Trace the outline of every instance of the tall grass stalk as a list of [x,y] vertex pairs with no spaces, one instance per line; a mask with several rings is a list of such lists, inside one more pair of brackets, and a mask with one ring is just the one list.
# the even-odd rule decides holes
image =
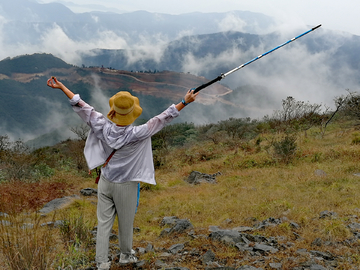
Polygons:
[[6,268],[6,269],[17,270],[21,269],[36,270],[40,269],[42,270],[51,269],[55,256],[55,249],[56,240],[52,229],[47,227],[41,227],[40,222],[40,217],[36,215],[32,223],[26,223],[24,217],[9,216],[9,218],[0,222],[0,239],[1,243],[0,248]]

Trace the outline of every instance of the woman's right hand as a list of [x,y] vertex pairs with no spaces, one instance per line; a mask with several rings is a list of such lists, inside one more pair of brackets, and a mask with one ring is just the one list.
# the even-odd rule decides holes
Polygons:
[[54,88],[62,89],[62,88],[64,85],[55,78],[57,77],[52,76],[49,80],[48,78],[47,84],[49,87]]

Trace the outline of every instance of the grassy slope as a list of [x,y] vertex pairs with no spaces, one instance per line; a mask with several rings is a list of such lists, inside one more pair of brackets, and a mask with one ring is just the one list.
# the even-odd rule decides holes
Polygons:
[[[280,258],[293,256],[296,250],[300,248],[312,249],[311,244],[317,237],[334,242],[343,241],[351,235],[346,225],[352,215],[357,215],[360,208],[358,197],[360,193],[359,177],[354,174],[360,171],[360,146],[351,144],[353,137],[360,135],[354,129],[345,129],[336,124],[327,131],[323,139],[315,128],[305,136],[301,135],[297,141],[299,149],[296,159],[290,164],[267,165],[270,158],[264,149],[267,142],[265,138],[257,150],[253,142],[244,151],[240,143],[224,138],[222,142],[216,145],[207,141],[195,142],[185,147],[171,150],[166,157],[166,165],[156,171],[158,186],[150,190],[142,191],[139,208],[135,220],[135,226],[142,230],[134,236],[134,247],[145,247],[150,242],[156,247],[169,247],[175,243],[187,240],[189,247],[200,247],[204,245],[212,245],[217,247],[217,257],[227,259],[229,263],[242,257],[236,250],[216,243],[210,243],[206,240],[172,239],[158,239],[162,228],[158,225],[164,216],[177,216],[183,219],[189,219],[195,227],[195,233],[209,234],[208,227],[212,225],[228,228],[254,225],[254,220],[262,221],[270,217],[279,218],[286,218],[299,224],[301,228],[295,231],[301,236],[302,241],[295,241],[292,229],[288,222],[256,233],[267,236],[284,236],[286,240],[294,242],[295,246],[287,251],[275,254]],[[67,208],[57,213],[57,217],[81,213],[92,223],[96,223],[96,198],[82,198]],[[68,183],[72,191],[87,187],[97,188],[92,178],[84,178],[78,175],[72,176],[71,173],[61,172],[48,181],[63,182]],[[223,174],[217,177],[218,184],[204,184],[192,186],[182,181],[194,170],[211,174],[219,171]],[[332,252],[337,255],[355,257],[358,251],[349,247],[336,248],[323,246],[316,249]],[[320,212],[325,210],[334,211],[340,216],[337,220],[319,219]],[[327,176],[320,176],[314,173],[319,169],[325,171]],[[194,269],[191,262],[187,262],[182,265]],[[147,255],[139,259],[156,260]],[[54,218],[49,216],[42,218],[42,222]],[[232,223],[226,223],[226,219],[231,219]],[[345,264],[340,269],[348,269]]]

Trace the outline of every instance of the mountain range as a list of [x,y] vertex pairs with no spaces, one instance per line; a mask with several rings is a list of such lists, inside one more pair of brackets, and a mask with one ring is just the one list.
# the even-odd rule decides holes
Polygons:
[[[126,13],[97,12],[75,13],[60,3],[41,4],[30,0],[0,1],[0,44],[2,48],[0,55],[3,59],[0,63],[0,96],[1,134],[8,133],[13,138],[29,139],[61,128],[69,137],[68,126],[80,124],[69,111],[66,99],[61,94],[46,87],[46,79],[55,74],[88,101],[94,103],[102,112],[106,112],[108,98],[118,90],[135,91],[146,108],[143,120],[159,112],[172,102],[178,102],[186,88],[196,87],[238,66],[304,32],[313,27],[302,25],[292,29],[277,29],[276,20],[263,14],[241,11],[222,13],[196,13],[177,15],[153,13],[142,11]],[[282,99],[291,96],[299,100],[321,103],[331,107],[334,97],[344,94],[345,90],[358,91],[360,83],[360,37],[347,33],[321,28],[307,35],[238,72],[227,77],[214,87],[203,90],[198,105],[187,109],[180,121],[190,121],[199,124],[214,122],[232,117],[261,117],[271,113],[280,107]]]

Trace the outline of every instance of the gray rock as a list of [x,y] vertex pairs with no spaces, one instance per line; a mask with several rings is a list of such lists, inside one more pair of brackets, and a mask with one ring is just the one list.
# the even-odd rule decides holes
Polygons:
[[317,238],[310,244],[313,246],[322,246],[322,244],[323,242],[321,238]]
[[30,223],[25,223],[20,227],[23,229],[33,229],[34,228],[34,224]]
[[169,249],[168,251],[173,254],[175,254],[184,249],[184,244],[174,244],[176,245],[172,245]]
[[177,220],[176,220],[175,224],[176,225],[171,228],[170,234],[175,233],[182,233],[190,229],[192,229],[194,228],[192,224],[191,224],[189,220],[185,219],[179,219]]
[[231,229],[238,232],[243,232],[252,231],[255,229],[251,227],[242,226],[241,226]]
[[211,250],[209,250],[203,255],[202,260],[203,264],[209,264],[207,263],[212,262],[214,261],[216,257],[215,253]]
[[292,228],[299,229],[301,228],[299,224],[298,226],[298,224],[294,222],[290,222],[290,225]]
[[146,253],[146,249],[142,247],[137,247],[139,248],[136,248],[137,253],[141,255],[145,254]]
[[311,254],[306,250],[308,249],[299,249],[295,252],[298,254],[302,256],[307,256]]
[[321,265],[317,264],[313,264],[310,266],[310,270],[328,270],[328,269]]
[[324,252],[312,250],[312,251],[309,252],[314,256],[319,257],[320,257],[326,260],[333,260],[335,258],[333,254],[332,256],[332,254],[328,252]]
[[162,230],[160,234],[160,237],[165,237],[169,235],[171,231],[171,228],[167,228],[163,230]]
[[280,263],[269,263],[270,268],[273,269],[281,269],[282,268],[282,264]]
[[242,266],[236,269],[237,270],[263,270],[263,268],[259,268],[247,265],[243,265],[245,266]]
[[38,212],[42,213],[49,213],[55,210],[63,208],[66,205],[71,202],[75,199],[79,199],[80,197],[77,195],[73,195],[71,196],[64,197],[62,198],[58,198],[51,201],[45,204],[43,208]]
[[279,250],[273,247],[268,245],[260,244],[256,243],[254,247],[254,251],[258,251],[263,254],[270,253],[274,254],[275,253],[279,251]]
[[83,189],[79,192],[84,196],[90,196],[95,195],[96,197],[97,193],[97,189],[90,188],[87,188]]
[[155,266],[157,267],[164,268],[169,266],[160,260],[158,260],[155,262]]
[[317,171],[316,169],[314,173],[317,177],[318,176],[324,177],[327,176],[326,172],[322,171],[324,170],[317,169]]
[[45,222],[47,223],[43,223],[39,226],[43,227],[46,226],[50,227],[54,227],[55,223],[53,222]]
[[145,249],[146,254],[147,253],[154,252],[154,248],[152,244],[149,243]]
[[174,267],[170,268],[165,268],[165,270],[191,270],[189,268],[183,267]]
[[325,211],[320,212],[320,216],[321,220],[323,218],[330,217],[334,217],[336,218],[338,216],[336,212],[332,212],[332,211],[325,210]]
[[348,228],[353,232],[359,231],[360,229],[360,223],[352,223],[348,225]]
[[6,213],[0,212],[0,217],[8,217],[10,216]]
[[109,240],[113,241],[118,240],[118,235],[111,233],[109,237]]
[[145,268],[146,262],[145,260],[143,260],[136,262],[135,266],[136,264],[136,269],[143,269],[144,266]]
[[253,248],[248,245],[249,244],[238,243],[234,245],[236,246],[234,247],[237,247],[239,251],[243,252],[248,251],[253,251]]
[[161,222],[160,225],[161,226],[174,225],[179,218],[175,216],[171,216],[167,217],[164,217]]
[[6,220],[1,220],[0,222],[2,226],[11,226],[11,222],[10,222]]
[[56,222],[55,220],[54,227],[58,228],[65,225],[65,221],[63,220],[57,220]]
[[216,183],[216,176],[221,174],[220,172],[213,174],[206,174],[195,171],[192,171],[189,176],[185,181],[191,184],[199,184],[203,182],[210,183]]
[[218,231],[221,230],[218,226],[209,226],[209,231],[212,232]]
[[221,231],[216,231],[211,233],[209,236],[211,240],[215,240],[229,244],[234,245],[237,243],[242,243],[244,242],[239,232],[231,230],[219,230]]
[[263,221],[258,223],[257,225],[256,223],[256,229],[263,229],[267,227],[273,227],[282,223],[282,220],[280,219],[276,219],[271,217]]

